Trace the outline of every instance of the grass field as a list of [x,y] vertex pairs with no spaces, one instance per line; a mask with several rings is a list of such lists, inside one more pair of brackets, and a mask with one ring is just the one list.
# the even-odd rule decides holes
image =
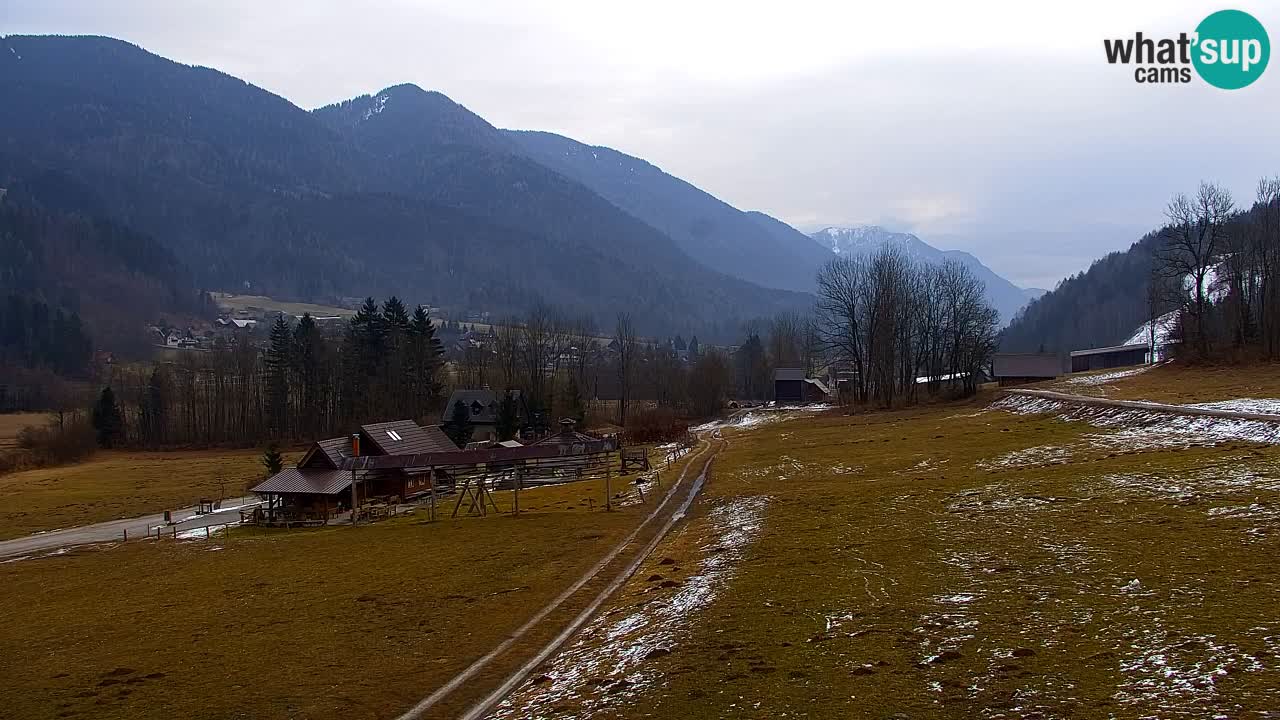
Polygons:
[[0,415],[0,453],[8,451],[17,447],[17,436],[23,428],[30,426],[44,426],[52,416],[47,413],[9,413]]
[[[494,646],[625,536],[654,505],[641,503],[631,476],[612,480],[616,511],[603,512],[603,480],[530,489],[520,493],[521,514],[425,522],[425,511],[359,528],[341,527],[299,531],[271,531],[241,528],[213,541],[140,541],[0,565],[0,702],[6,718],[88,717],[97,718],[276,718],[309,717],[384,718],[406,709]],[[471,694],[464,690],[432,716],[451,717]],[[562,625],[553,623],[528,635],[530,647],[545,640]],[[550,619],[561,623],[585,601],[576,597]],[[514,665],[499,662],[478,678],[483,684]],[[494,499],[502,510],[511,510],[511,492],[497,492]],[[583,597],[599,590],[590,583]],[[674,478],[678,465],[662,477]],[[452,498],[441,509],[446,518]]]
[[240,295],[214,292],[212,296],[219,307],[228,310],[242,310],[252,307],[270,311],[279,311],[291,315],[300,315],[307,313],[320,317],[331,316],[350,317],[356,313],[353,309],[308,303],[280,301],[266,296]]
[[256,450],[145,452],[101,451],[89,460],[79,464],[24,471],[0,476],[0,494],[5,500],[0,506],[0,540],[44,530],[64,528],[190,506],[203,497],[219,498],[224,489],[227,497],[242,496],[248,480],[262,477],[261,452]]
[[[992,409],[986,397],[967,403],[858,415],[755,412],[724,427],[730,441],[688,517],[595,619],[498,710],[498,717],[725,717],[1096,718],[1261,716],[1280,705],[1280,624],[1274,602],[1280,585],[1280,446],[1185,437],[1174,443],[1133,430]],[[421,513],[363,528],[269,533],[244,529],[212,542],[139,542],[0,566],[0,700],[11,717],[386,717],[409,706],[497,643],[634,526],[645,511],[632,491],[614,514],[599,512],[599,482],[522,492],[526,515],[423,522]],[[1260,372],[1179,389],[1183,403],[1266,394]],[[1163,369],[1107,380],[1107,394],[1156,393],[1156,371],[1190,382],[1189,370]],[[479,688],[516,666],[514,657],[482,673]],[[553,621],[523,641],[531,649],[560,627]],[[430,716],[456,717],[466,693]]]
[[975,405],[764,424],[736,435],[684,530],[672,537],[590,629],[506,704],[500,717],[992,718],[1233,717],[1264,715],[1280,705],[1280,621],[1275,612],[1280,570],[1271,560],[1280,550],[1280,447],[1230,442],[1144,452],[1138,437],[1125,448],[1102,437],[1120,432],[1045,417],[1012,414]]
[[1174,404],[1212,402],[1240,398],[1280,398],[1280,363],[1266,363],[1214,366],[1190,365],[1174,362],[1151,367],[1141,366],[1070,375],[1050,383],[1028,386],[1072,393],[1128,400],[1144,400]]

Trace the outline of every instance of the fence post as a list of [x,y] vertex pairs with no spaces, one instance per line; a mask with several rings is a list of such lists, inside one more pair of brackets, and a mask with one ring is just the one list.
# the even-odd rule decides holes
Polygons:
[[122,530],[123,534],[123,540],[127,542],[128,539],[127,528],[123,528]]
[[514,498],[513,505],[513,514],[518,516],[520,512],[519,501],[519,497],[522,480],[522,471],[520,467],[515,468]]

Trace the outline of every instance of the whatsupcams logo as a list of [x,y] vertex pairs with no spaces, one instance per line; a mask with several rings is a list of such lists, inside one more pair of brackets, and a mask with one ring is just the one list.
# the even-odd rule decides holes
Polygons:
[[1154,39],[1137,32],[1133,38],[1103,40],[1107,61],[1112,64],[1136,65],[1133,78],[1139,83],[1191,83],[1193,68],[1202,80],[1218,88],[1231,90],[1243,88],[1255,82],[1263,73],[1269,61],[1269,38],[1262,24],[1250,14],[1237,10],[1224,10],[1208,15],[1196,28],[1194,33],[1181,33],[1175,38]]

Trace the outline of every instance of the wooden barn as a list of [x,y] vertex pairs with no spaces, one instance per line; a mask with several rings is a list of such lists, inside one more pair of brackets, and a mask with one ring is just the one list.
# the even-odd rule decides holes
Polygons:
[[832,394],[829,388],[819,379],[807,377],[804,368],[777,368],[775,372],[774,399],[777,405],[784,405],[814,403],[825,403],[832,401]]

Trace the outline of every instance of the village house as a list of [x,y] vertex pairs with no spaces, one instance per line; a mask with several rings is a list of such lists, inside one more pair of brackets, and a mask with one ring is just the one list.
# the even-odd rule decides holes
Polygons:
[[[354,456],[351,436],[315,441],[294,467],[285,469],[250,490],[268,499],[269,505],[267,512],[298,520],[324,520],[349,510],[351,505],[351,484],[355,479],[361,504],[375,497],[398,502],[429,492],[432,484],[425,468],[399,468],[384,470],[354,472],[342,469],[344,460]],[[424,453],[455,452],[459,448],[436,426],[420,427],[412,419],[362,425],[356,435],[360,456],[405,455]]]

